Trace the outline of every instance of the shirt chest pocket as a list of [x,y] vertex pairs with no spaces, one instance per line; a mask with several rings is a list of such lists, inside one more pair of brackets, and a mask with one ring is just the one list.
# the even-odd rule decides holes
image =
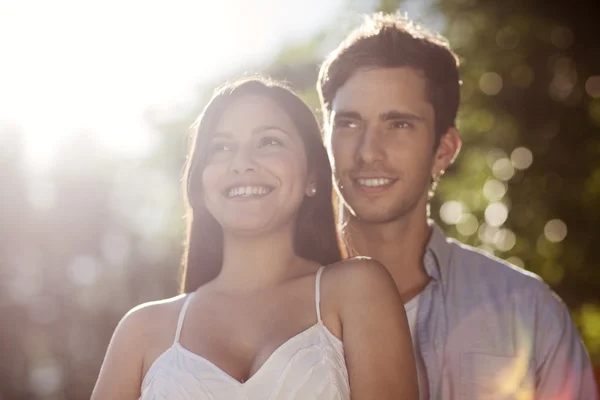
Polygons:
[[504,356],[475,353],[460,353],[460,374],[459,385],[460,399],[467,400],[473,399],[482,400],[510,400],[515,399],[524,400],[533,399],[533,393],[530,376],[529,357]]

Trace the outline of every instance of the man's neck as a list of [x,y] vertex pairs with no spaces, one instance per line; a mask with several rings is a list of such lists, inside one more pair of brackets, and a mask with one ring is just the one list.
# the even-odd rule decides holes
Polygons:
[[405,303],[422,291],[430,279],[424,268],[423,259],[425,250],[431,231],[426,218],[426,214],[414,212],[400,219],[384,223],[366,223],[351,217],[348,223],[348,231],[351,238],[352,246],[360,255],[370,257],[382,263],[388,270],[394,279],[397,287]]

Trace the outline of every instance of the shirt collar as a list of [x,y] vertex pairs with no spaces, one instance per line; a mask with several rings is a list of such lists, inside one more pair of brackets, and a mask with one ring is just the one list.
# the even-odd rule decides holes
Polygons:
[[424,259],[424,264],[426,272],[434,279],[442,282],[443,286],[445,286],[447,282],[447,277],[450,261],[451,249],[450,244],[445,236],[437,224],[430,219],[428,223],[430,227],[430,236],[426,248]]

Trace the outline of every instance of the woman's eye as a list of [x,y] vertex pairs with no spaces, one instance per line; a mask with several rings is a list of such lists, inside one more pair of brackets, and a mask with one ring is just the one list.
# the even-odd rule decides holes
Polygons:
[[279,146],[283,144],[283,142],[279,139],[272,137],[265,137],[260,139],[259,143],[259,147],[274,146]]
[[211,153],[215,153],[231,151],[231,147],[228,145],[224,143],[216,143],[212,145],[211,149]]

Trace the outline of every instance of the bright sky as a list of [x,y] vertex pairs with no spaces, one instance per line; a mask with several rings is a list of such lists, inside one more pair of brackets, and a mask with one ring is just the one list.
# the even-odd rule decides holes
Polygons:
[[130,155],[144,154],[152,143],[142,122],[142,114],[149,106],[174,104],[185,99],[196,84],[214,79],[275,55],[284,43],[308,37],[334,19],[345,0],[300,0],[294,1],[272,0],[72,0],[0,0],[0,123],[8,121],[19,125],[25,133],[28,164],[36,170],[52,164],[53,155],[64,138],[78,131],[94,132],[104,147]]

